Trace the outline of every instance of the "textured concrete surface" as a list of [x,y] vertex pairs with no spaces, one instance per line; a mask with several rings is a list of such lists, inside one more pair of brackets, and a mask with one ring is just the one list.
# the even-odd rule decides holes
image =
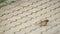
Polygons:
[[[60,0],[31,0],[28,2],[24,2],[18,1],[16,2],[1,8],[0,11],[0,34],[60,34]],[[37,24],[35,24],[39,22],[37,21],[45,20],[46,19],[50,20],[49,21],[46,26],[41,27]]]

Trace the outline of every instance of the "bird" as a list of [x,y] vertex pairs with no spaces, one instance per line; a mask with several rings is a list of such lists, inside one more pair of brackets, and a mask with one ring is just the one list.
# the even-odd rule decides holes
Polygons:
[[41,21],[38,23],[40,27],[45,26],[48,24],[46,23],[50,20],[45,20]]

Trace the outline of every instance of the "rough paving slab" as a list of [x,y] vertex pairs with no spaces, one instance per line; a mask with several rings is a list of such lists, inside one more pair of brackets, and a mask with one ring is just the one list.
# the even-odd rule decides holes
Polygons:
[[[23,3],[22,1],[22,3],[19,1],[18,1],[14,3],[1,8],[0,11],[0,34],[60,34],[60,0],[30,0],[29,2],[25,2]],[[46,26],[41,27],[37,24],[35,24],[39,21],[44,20],[46,19],[50,20],[49,21]]]

